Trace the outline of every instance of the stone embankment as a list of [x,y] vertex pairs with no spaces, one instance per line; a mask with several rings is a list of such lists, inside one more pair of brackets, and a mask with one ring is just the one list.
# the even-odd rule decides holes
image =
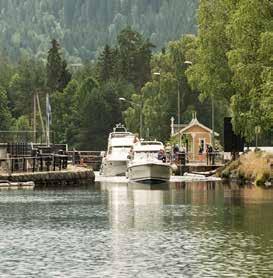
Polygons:
[[6,180],[11,182],[15,182],[19,183],[24,182],[29,182],[31,181],[35,183],[35,187],[60,187],[58,186],[66,187],[73,186],[75,187],[83,185],[87,185],[94,182],[95,178],[94,172],[92,169],[88,169],[83,167],[75,167],[71,166],[66,170],[59,171],[39,172],[33,172],[35,173],[30,172],[18,173],[9,174],[5,173],[0,174],[0,180]]
[[250,183],[254,184],[258,186],[273,186],[273,154],[267,152],[257,151],[250,151],[240,156],[240,158],[227,164],[224,168],[220,170],[218,174],[224,179],[233,180],[240,182],[240,184],[245,184]]

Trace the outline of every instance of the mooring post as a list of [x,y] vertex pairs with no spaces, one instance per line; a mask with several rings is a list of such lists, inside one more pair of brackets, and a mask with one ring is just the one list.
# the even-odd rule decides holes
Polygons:
[[62,164],[63,168],[62,166],[63,169],[67,169],[68,159],[67,155],[66,157],[65,155],[63,158],[63,166]]
[[40,171],[43,171],[43,159],[44,158],[40,157]]
[[51,157],[46,157],[48,158],[45,158],[46,169],[48,173],[50,171],[51,159]]
[[54,154],[53,156],[53,171],[57,170],[56,169],[56,159]]
[[62,157],[59,157],[59,169],[61,172],[62,168]]
[[36,164],[35,166],[36,162],[36,158],[34,156],[33,158],[33,163],[32,172],[35,172],[35,168]]
[[26,159],[27,158],[23,157],[23,172],[26,172]]

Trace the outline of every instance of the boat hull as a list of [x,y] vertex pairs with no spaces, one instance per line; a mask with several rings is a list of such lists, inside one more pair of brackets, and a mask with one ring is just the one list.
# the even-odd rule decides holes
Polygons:
[[150,183],[159,182],[165,182],[170,180],[171,172],[171,168],[169,164],[153,163],[144,163],[146,164],[129,165],[127,172],[128,179],[131,181],[138,182]]
[[103,176],[107,177],[116,176],[125,176],[127,169],[127,161],[123,160],[104,160],[102,163],[100,174]]

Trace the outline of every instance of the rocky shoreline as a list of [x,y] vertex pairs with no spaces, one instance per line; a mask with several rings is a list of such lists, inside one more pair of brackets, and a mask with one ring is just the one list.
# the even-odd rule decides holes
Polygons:
[[69,169],[60,171],[39,172],[31,173],[33,172],[16,173],[12,174],[4,173],[0,174],[0,182],[5,180],[6,181],[18,183],[30,182],[34,182],[35,187],[56,187],[60,186],[63,187],[67,186],[71,186],[75,187],[92,183],[94,183],[95,177],[93,169],[89,169],[82,167],[69,167]]

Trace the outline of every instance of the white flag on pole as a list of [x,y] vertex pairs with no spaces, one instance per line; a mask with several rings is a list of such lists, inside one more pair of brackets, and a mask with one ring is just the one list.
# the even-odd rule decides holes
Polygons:
[[49,98],[49,94],[47,94],[46,97],[46,111],[48,124],[49,126],[52,122],[52,114],[50,102]]

